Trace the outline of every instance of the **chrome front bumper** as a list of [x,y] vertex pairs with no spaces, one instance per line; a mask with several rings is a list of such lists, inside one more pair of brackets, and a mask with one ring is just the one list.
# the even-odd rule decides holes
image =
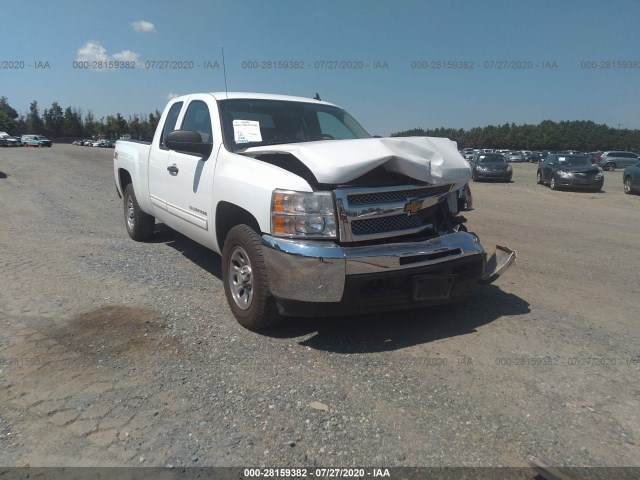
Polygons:
[[481,278],[489,284],[515,260],[515,252],[506,249],[507,257],[502,256],[496,261],[490,261],[487,266],[492,269],[484,268],[486,258],[484,249],[474,234],[463,232],[457,232],[420,242],[407,242],[358,247],[343,247],[329,242],[294,240],[277,238],[267,235],[262,236],[263,253],[266,265],[269,284],[272,294],[279,299],[306,302],[342,302],[348,277],[361,275],[369,277],[407,270],[407,275],[419,274],[421,269],[425,270],[440,266],[445,266],[449,262],[461,262],[472,257],[483,262],[484,273]]

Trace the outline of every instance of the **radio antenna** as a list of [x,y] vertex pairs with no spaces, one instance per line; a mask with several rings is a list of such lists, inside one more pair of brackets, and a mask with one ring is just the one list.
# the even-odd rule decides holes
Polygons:
[[222,45],[221,49],[222,51],[223,71],[224,78],[225,84],[225,93],[228,100],[228,92],[227,83],[226,70],[224,52],[224,48]]

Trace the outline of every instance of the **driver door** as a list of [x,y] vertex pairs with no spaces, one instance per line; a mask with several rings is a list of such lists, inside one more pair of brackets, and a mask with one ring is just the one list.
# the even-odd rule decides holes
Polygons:
[[[210,156],[206,157],[196,154],[171,150],[169,156],[166,170],[168,187],[165,197],[168,211],[172,217],[173,229],[196,236],[200,233],[208,231],[212,227],[211,220],[212,189],[215,166],[216,148],[214,148]],[[197,95],[190,97],[179,129],[199,132],[203,143],[213,143],[213,137],[210,107],[205,100]]]
[[157,202],[153,204],[163,210],[159,218],[169,226],[201,243],[206,243],[212,227],[213,178],[217,150],[220,142],[219,138],[214,142],[211,108],[208,102],[212,100],[206,95],[192,95],[186,102],[184,112],[180,114],[174,128],[168,130],[167,135],[173,130],[189,130],[198,132],[204,143],[217,143],[208,157],[195,154],[166,149],[163,155],[156,158],[151,178],[157,188],[151,189]]

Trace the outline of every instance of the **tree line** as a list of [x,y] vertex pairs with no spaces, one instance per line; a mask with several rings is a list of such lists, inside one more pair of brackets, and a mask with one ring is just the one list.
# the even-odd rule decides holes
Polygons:
[[591,121],[565,121],[555,122],[547,119],[536,125],[525,124],[521,125],[505,123],[505,125],[478,127],[469,130],[448,128],[439,128],[427,130],[420,128],[394,133],[390,136],[400,137],[413,136],[423,136],[446,137],[457,142],[459,148],[485,148],[542,151],[575,150],[589,152],[594,151],[621,150],[640,151],[640,129],[616,129],[603,124],[597,124]]
[[125,118],[119,113],[96,119],[90,110],[84,113],[76,107],[69,107],[63,108],[55,100],[49,108],[45,108],[41,114],[37,101],[31,102],[27,115],[21,115],[9,104],[7,97],[1,96],[0,101],[0,130],[13,135],[40,134],[53,138],[98,138],[117,139],[125,135],[129,135],[134,139],[150,140],[153,136],[161,115],[158,110],[148,115],[135,114]]
[[[395,137],[414,136],[423,136],[446,137],[457,142],[459,148],[471,147],[476,148],[540,150],[572,150],[585,151],[608,150],[623,150],[640,151],[640,129],[617,129],[590,121],[563,121],[557,122],[546,120],[536,125],[507,123],[495,126],[476,127],[469,130],[449,128],[424,129],[419,128],[390,134]],[[63,108],[55,101],[41,113],[36,100],[32,102],[26,115],[21,115],[11,106],[3,95],[0,99],[0,131],[5,131],[12,135],[39,134],[55,138],[99,138],[116,139],[128,134],[133,139],[150,140],[153,136],[161,115],[158,110],[148,115],[136,114],[125,118],[119,113],[96,119],[90,110],[84,113],[76,107]]]

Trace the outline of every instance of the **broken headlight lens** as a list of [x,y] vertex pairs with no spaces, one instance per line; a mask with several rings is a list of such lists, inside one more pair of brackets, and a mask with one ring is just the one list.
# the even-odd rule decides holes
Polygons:
[[316,238],[336,238],[336,231],[335,213],[332,192],[296,192],[276,189],[272,195],[271,218],[271,231],[273,236]]

